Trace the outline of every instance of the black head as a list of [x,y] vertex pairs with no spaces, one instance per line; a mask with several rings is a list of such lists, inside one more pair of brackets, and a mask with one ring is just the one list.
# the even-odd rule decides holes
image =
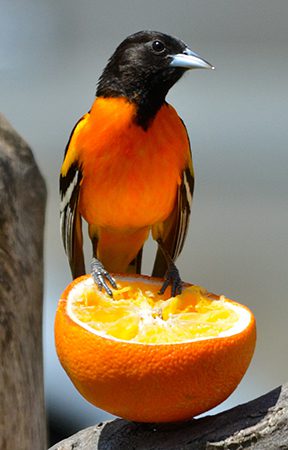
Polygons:
[[194,68],[211,68],[212,66],[190,50],[183,41],[163,33],[152,31],[141,31],[127,37],[118,47],[110,59],[100,78],[96,95],[106,97],[125,97],[130,101],[137,104],[137,113],[136,122],[145,128],[149,123],[164,102],[167,92],[181,77],[186,70]]

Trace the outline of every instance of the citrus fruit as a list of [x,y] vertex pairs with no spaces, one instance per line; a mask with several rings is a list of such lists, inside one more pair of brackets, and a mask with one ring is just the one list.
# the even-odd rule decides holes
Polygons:
[[118,289],[113,291],[113,299],[97,289],[90,275],[86,275],[75,280],[66,288],[59,302],[55,322],[55,339],[58,356],[63,367],[79,392],[91,403],[113,414],[129,420],[144,422],[168,422],[184,420],[204,412],[224,401],[237,386],[248,368],[255,347],[256,331],[253,314],[246,307],[226,298],[209,293],[199,286],[185,284],[181,295],[170,298],[168,293],[158,295],[163,280],[142,276],[116,276]]

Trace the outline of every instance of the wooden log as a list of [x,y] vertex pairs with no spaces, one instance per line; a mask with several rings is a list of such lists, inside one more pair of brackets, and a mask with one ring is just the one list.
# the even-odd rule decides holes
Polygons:
[[4,117],[0,114],[0,353],[1,357],[0,380],[0,398],[1,402],[0,423],[0,450],[40,450],[46,448],[46,425],[44,407],[43,370],[42,355],[42,306],[43,284],[43,236],[46,193],[45,184],[33,157],[31,150],[21,137],[16,133]]
[[143,450],[232,450],[250,449],[257,450],[273,450],[288,449],[288,383],[254,400],[213,416],[209,416],[183,423],[175,424],[144,424],[134,423],[119,419],[99,424],[88,428],[53,446],[49,450],[128,450],[132,449]]

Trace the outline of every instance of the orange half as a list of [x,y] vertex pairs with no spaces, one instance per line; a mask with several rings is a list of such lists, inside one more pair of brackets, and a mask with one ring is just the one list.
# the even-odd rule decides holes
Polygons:
[[55,322],[55,338],[57,353],[63,367],[80,393],[92,404],[111,413],[129,420],[147,422],[167,422],[185,420],[208,410],[225,400],[236,388],[249,366],[255,348],[256,332],[254,316],[248,308],[227,298],[209,293],[201,287],[186,284],[181,295],[170,298],[168,294],[160,296],[158,292],[162,284],[162,280],[141,276],[116,276],[118,289],[113,291],[114,299],[99,291],[90,275],[75,279],[65,290],[59,302]]

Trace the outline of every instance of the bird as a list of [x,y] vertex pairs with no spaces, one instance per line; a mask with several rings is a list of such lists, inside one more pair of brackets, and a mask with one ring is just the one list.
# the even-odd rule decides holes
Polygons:
[[194,186],[194,174],[189,137],[184,123],[172,105],[167,102],[166,96],[171,87],[190,69],[210,69],[215,68],[187,46],[182,40],[161,32],[145,30],[130,35],[116,48],[98,81],[95,99],[89,112],[83,115],[73,128],[66,148],[60,175],[60,225],[63,242],[74,280],[85,273],[82,225],[83,220],[88,223],[88,232],[92,245],[91,273],[98,288],[113,297],[112,288],[118,288],[113,273],[141,273],[142,249],[150,233],[158,246],[151,276],[164,278],[159,294],[163,294],[170,285],[172,297],[182,292],[182,283],[175,261],[182,250],[187,233]]

